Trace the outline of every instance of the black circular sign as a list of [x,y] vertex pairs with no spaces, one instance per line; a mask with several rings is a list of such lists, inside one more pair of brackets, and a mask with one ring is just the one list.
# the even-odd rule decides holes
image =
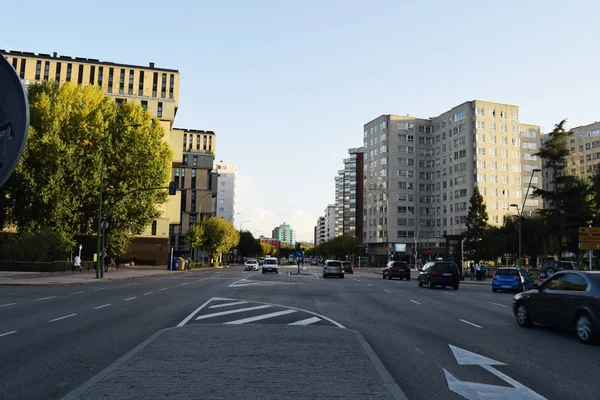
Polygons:
[[10,176],[16,167],[25,147],[28,132],[29,122],[29,110],[27,97],[24,87],[15,70],[4,56],[0,54],[0,188]]

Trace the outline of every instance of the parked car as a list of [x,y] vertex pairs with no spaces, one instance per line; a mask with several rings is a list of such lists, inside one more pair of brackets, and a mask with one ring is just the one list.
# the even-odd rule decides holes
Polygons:
[[265,258],[261,257],[257,258],[257,259],[259,266],[262,266],[264,262]]
[[418,284],[421,288],[425,283],[429,288],[433,288],[436,286],[442,286],[442,288],[449,286],[453,287],[454,290],[458,290],[460,275],[457,265],[451,261],[434,261],[428,262],[419,271]]
[[351,262],[347,261],[342,261],[342,264],[344,269],[344,273],[354,274],[353,273],[354,266]]
[[273,257],[267,257],[266,259],[265,257],[262,267],[262,273],[271,272],[278,273],[278,263],[277,258]]
[[311,258],[310,265],[315,266],[317,266],[319,262],[319,260],[314,258],[312,260]]
[[244,264],[245,266],[244,270],[246,271],[253,270],[257,271],[259,270],[259,266],[257,260],[255,259],[250,258],[246,260]]
[[492,291],[496,292],[499,290],[509,290],[513,291],[515,290],[519,292],[532,289],[534,285],[533,280],[524,268],[520,267],[512,267],[508,268],[499,268],[495,273],[492,280]]
[[587,272],[581,271],[559,271],[546,280],[537,288],[515,295],[513,302],[513,311],[520,327],[529,327],[536,323],[553,326],[575,331],[579,340],[584,343],[590,343],[597,339],[600,332],[600,271]]
[[410,268],[407,262],[399,261],[390,261],[382,271],[382,278],[390,280],[396,277],[396,278],[410,280]]
[[323,278],[326,278],[331,275],[335,275],[338,276],[343,279],[344,277],[344,269],[341,261],[333,260],[326,260],[323,269]]
[[550,276],[556,272],[564,270],[580,270],[581,268],[575,262],[569,261],[565,261],[547,260],[549,261],[544,261],[540,269],[539,280],[542,281]]

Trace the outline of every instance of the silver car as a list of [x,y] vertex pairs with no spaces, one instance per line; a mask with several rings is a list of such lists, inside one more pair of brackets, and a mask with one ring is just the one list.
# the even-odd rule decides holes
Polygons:
[[245,262],[245,266],[244,270],[246,271],[250,270],[257,271],[259,270],[259,266],[257,260],[253,259],[247,259]]
[[338,276],[343,279],[344,277],[344,270],[343,265],[341,261],[333,260],[327,260],[324,265],[323,270],[323,278],[326,278],[331,275],[335,275]]

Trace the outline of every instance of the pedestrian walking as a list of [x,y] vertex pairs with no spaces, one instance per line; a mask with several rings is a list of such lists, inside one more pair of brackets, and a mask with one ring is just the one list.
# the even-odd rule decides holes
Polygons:
[[474,264],[472,261],[470,264],[470,279],[472,282],[475,278],[475,269]]
[[476,275],[476,280],[479,281],[481,280],[481,267],[478,261],[475,265]]
[[483,262],[480,267],[481,269],[482,280],[485,281],[486,279],[486,266]]
[[133,259],[133,264],[134,266],[137,265],[137,258],[134,254]]
[[74,258],[73,266],[72,267],[72,271],[74,271],[77,269],[79,269],[79,271],[82,271],[81,262],[81,260],[79,256],[77,254]]
[[114,270],[116,266],[115,263],[115,256],[113,255],[110,260],[110,265],[113,270]]

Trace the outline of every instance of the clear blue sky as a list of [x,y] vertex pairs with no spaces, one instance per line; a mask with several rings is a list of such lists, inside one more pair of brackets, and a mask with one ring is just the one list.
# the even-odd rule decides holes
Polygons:
[[146,65],[151,60],[161,67],[178,69],[181,73],[180,106],[175,127],[214,130],[217,134],[217,159],[238,164],[236,226],[248,219],[243,228],[269,237],[272,228],[285,221],[291,224],[300,239],[312,239],[316,220],[334,199],[334,178],[349,148],[362,146],[362,125],[381,114],[392,113],[431,117],[465,101],[477,99],[518,104],[522,122],[538,124],[546,131],[564,117],[572,127],[600,119],[598,100],[600,94],[599,63],[600,4],[599,0],[547,1],[327,1],[159,1],[122,2],[36,1],[3,3],[1,48],[93,58],[109,61]]

